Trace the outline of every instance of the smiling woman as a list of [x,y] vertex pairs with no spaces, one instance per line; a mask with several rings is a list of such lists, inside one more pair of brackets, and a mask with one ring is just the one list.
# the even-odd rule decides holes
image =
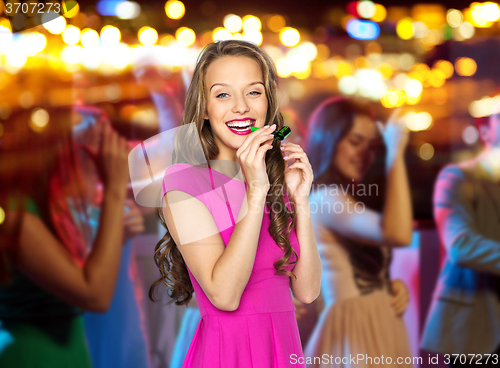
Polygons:
[[[179,305],[188,303],[195,290],[201,319],[184,362],[183,368],[208,367],[298,367],[290,360],[291,356],[303,357],[290,289],[298,300],[309,304],[318,296],[320,287],[321,265],[312,229],[308,199],[313,175],[306,155],[300,146],[288,143],[281,146],[271,133],[283,127],[283,120],[277,104],[277,76],[271,59],[255,45],[242,41],[224,41],[207,46],[200,56],[187,95],[182,125],[194,123],[198,136],[188,137],[183,141],[176,137],[173,165],[165,173],[162,195],[162,208],[158,208],[158,215],[167,232],[156,248],[155,260],[163,276],[149,290],[152,299],[155,286],[164,282],[169,288],[169,296]],[[199,166],[189,156],[196,139],[200,140],[208,164]],[[228,161],[241,168],[245,181],[234,180],[226,169]],[[287,168],[284,153],[297,161]],[[251,127],[262,128],[252,132]]]

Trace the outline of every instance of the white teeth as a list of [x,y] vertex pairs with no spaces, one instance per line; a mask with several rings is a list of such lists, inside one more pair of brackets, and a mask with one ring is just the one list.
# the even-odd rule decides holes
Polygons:
[[244,121],[234,121],[230,123],[227,124],[228,127],[235,128],[247,128],[251,126],[253,122],[252,120],[248,120]]

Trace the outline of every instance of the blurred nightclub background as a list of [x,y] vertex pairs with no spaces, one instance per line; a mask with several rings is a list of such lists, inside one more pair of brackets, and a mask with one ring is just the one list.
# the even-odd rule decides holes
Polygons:
[[[41,141],[50,144],[56,131],[64,126],[65,112],[78,105],[93,106],[106,113],[115,129],[130,141],[141,142],[163,131],[157,94],[163,95],[166,104],[182,106],[194,63],[203,47],[214,40],[243,39],[260,45],[274,59],[280,79],[281,105],[289,125],[296,124],[298,133],[304,134],[310,114],[323,100],[334,95],[350,96],[372,104],[383,121],[396,106],[406,112],[406,124],[412,132],[407,157],[416,225],[412,247],[397,251],[392,271],[407,281],[412,287],[412,304],[405,315],[415,356],[419,356],[419,339],[439,266],[441,252],[432,218],[432,190],[437,173],[447,163],[460,161],[473,157],[480,147],[474,118],[498,112],[500,97],[498,93],[500,53],[500,6],[493,2],[444,1],[431,3],[389,1],[381,3],[316,0],[312,2],[283,0],[242,2],[222,0],[144,1],[69,1],[61,3],[63,15],[48,21],[36,13],[5,13],[10,1],[0,2],[0,138],[12,128],[7,122],[20,116],[26,117],[25,134],[37,135]],[[136,292],[142,295],[144,333],[148,335],[151,367],[167,367],[184,308],[151,303],[145,295],[158,273],[151,254],[161,234],[152,208],[143,208],[147,230],[133,241],[141,283]],[[313,308],[299,324],[305,340],[314,322]],[[383,159],[379,159],[369,180],[383,184]]]

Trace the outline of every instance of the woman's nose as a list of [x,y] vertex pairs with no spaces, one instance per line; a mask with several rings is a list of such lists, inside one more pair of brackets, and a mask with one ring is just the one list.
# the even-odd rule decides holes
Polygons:
[[243,114],[249,111],[249,109],[248,105],[243,97],[238,97],[234,99],[234,105],[232,109],[232,112],[235,113]]

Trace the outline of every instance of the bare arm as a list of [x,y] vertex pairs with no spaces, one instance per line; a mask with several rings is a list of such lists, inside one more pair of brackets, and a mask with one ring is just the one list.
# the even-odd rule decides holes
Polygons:
[[311,209],[308,203],[296,208],[296,232],[298,241],[300,245],[300,256],[292,272],[296,275],[297,279],[291,277],[290,282],[291,289],[295,298],[302,302],[307,304],[311,303],[319,296],[321,288],[322,265],[318,250],[311,220]]
[[95,311],[105,311],[111,302],[118,271],[122,244],[123,228],[123,214],[126,189],[126,184],[128,180],[127,159],[127,151],[125,147],[125,140],[107,129],[103,135],[100,159],[101,169],[105,178],[105,190],[97,235],[91,252],[84,266],[80,266],[70,255],[66,249],[39,218],[29,213],[25,213],[22,220],[18,251],[16,259],[16,266],[36,283],[59,298],[71,304],[84,309]]
[[442,170],[436,183],[434,197],[434,214],[440,238],[447,250],[451,261],[457,265],[500,276],[500,242],[486,237],[479,231],[474,218],[473,202],[474,198],[474,190],[472,184],[468,182],[460,167],[449,166]]

